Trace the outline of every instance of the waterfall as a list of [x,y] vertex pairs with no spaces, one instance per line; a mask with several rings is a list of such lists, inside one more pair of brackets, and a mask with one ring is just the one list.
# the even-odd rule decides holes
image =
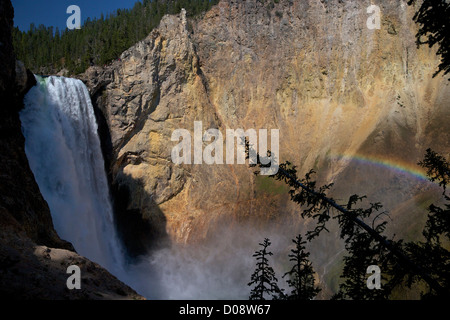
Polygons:
[[43,196],[49,205],[55,228],[60,237],[71,242],[78,253],[101,265],[118,277],[123,274],[124,255],[114,227],[114,219],[100,142],[97,132],[97,124],[87,87],[79,80],[53,76],[46,78],[36,77],[38,84],[29,91],[24,100],[25,107],[20,115],[25,142],[25,149],[30,165]]
[[[125,253],[116,233],[113,213],[95,117],[88,90],[80,80],[53,76],[46,78],[36,76],[38,84],[30,90],[24,100],[25,107],[20,114],[25,142],[25,149],[30,166],[44,198],[49,205],[55,228],[61,238],[71,242],[79,254],[99,264],[148,299],[187,299],[198,298],[207,299],[240,298],[245,299],[248,291],[242,276],[242,270],[251,270],[253,263],[251,253],[229,245],[232,241],[215,242],[208,251],[202,246],[188,250],[184,247],[166,248],[131,263],[125,263]],[[224,264],[224,251],[228,253]],[[238,231],[240,235],[251,233]],[[250,239],[246,239],[245,243],[251,243]],[[250,277],[245,273],[245,279]]]

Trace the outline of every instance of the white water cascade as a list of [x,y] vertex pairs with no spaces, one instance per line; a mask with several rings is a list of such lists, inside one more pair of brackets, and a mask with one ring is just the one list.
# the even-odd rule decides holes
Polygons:
[[60,237],[71,242],[78,253],[101,265],[120,278],[124,278],[124,254],[113,223],[113,213],[101,149],[96,120],[87,88],[80,80],[53,76],[46,78],[36,77],[38,84],[29,91],[24,100],[25,108],[20,114],[25,141],[25,148],[29,163],[42,193],[50,208],[55,228]]
[[[25,149],[29,163],[42,194],[50,208],[55,228],[60,237],[72,243],[78,253],[99,264],[148,299],[246,299],[248,292],[246,281],[251,275],[244,272],[253,268],[252,252],[255,250],[247,245],[254,239],[250,232],[236,229],[240,236],[247,235],[241,247],[230,245],[236,238],[236,234],[229,234],[225,242],[223,236],[209,248],[202,247],[187,249],[183,247],[166,248],[142,257],[137,262],[126,263],[126,256],[115,230],[114,219],[95,116],[87,88],[80,80],[53,76],[45,78],[36,76],[38,84],[29,91],[24,100],[25,107],[20,114],[25,141]],[[227,252],[225,264],[224,252]]]

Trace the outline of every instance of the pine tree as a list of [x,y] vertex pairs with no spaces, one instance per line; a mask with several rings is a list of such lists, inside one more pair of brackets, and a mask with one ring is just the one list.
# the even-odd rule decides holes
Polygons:
[[[405,245],[409,258],[418,264],[422,265],[429,270],[432,277],[444,288],[450,288],[450,252],[447,245],[450,241],[450,198],[446,192],[446,188],[450,181],[450,164],[443,156],[438,154],[429,148],[424,157],[423,161],[419,162],[419,165],[426,169],[430,180],[437,182],[442,188],[445,203],[443,208],[432,203],[428,209],[428,218],[423,231],[424,241],[410,242]],[[422,298],[442,298],[442,293],[429,288],[427,292],[422,293]],[[408,278],[410,283],[423,282],[417,275],[409,275],[405,274]],[[447,291],[447,298],[450,295]],[[447,246],[443,245],[446,241]]]
[[87,19],[80,30],[68,30],[53,32],[52,26],[48,28],[42,25],[37,28],[33,23],[27,32],[22,32],[17,28],[12,33],[16,55],[32,72],[40,74],[54,73],[65,67],[71,75],[84,72],[91,64],[104,65],[118,58],[122,52],[143,39],[159,24],[162,17],[167,13],[178,14],[183,6],[191,17],[209,9],[212,5],[216,4],[218,0],[207,1],[207,5],[204,10],[199,9],[198,1],[172,0],[163,1],[149,0],[142,3],[137,1],[132,9],[119,9],[114,13],[106,16],[102,14],[100,19]]
[[263,242],[259,244],[262,248],[254,253],[253,255],[256,259],[256,269],[252,275],[251,280],[248,284],[248,286],[255,285],[251,291],[249,299],[252,300],[265,300],[266,296],[271,296],[276,299],[282,294],[282,290],[278,286],[277,281],[278,281],[275,275],[275,271],[273,269],[269,264],[268,257],[273,255],[273,253],[267,250],[271,243],[269,239],[265,238]]
[[[449,286],[450,254],[436,239],[436,233],[441,237],[448,237],[450,203],[445,210],[434,206],[429,209],[432,214],[429,219],[428,227],[423,232],[436,242],[433,246],[429,240],[427,244],[415,243],[404,245],[402,240],[396,241],[389,239],[383,234],[387,222],[374,223],[386,212],[380,212],[373,218],[374,213],[379,211],[383,207],[378,203],[370,203],[368,209],[354,206],[365,198],[355,195],[351,196],[346,204],[340,204],[327,194],[333,184],[317,187],[317,182],[313,179],[314,171],[308,172],[303,179],[298,179],[296,167],[288,161],[279,165],[279,171],[271,177],[284,182],[291,188],[289,192],[292,201],[298,204],[302,209],[301,217],[317,221],[315,228],[307,232],[307,241],[317,238],[323,231],[328,231],[327,226],[330,219],[337,219],[340,230],[340,237],[345,240],[347,250],[349,254],[344,260],[344,268],[343,277],[345,281],[340,287],[340,291],[336,298],[364,299],[387,299],[394,288],[406,281],[409,288],[413,281],[422,281],[430,287],[427,296],[443,298],[450,296]],[[432,180],[438,180],[443,188],[450,181],[449,166],[444,157],[428,152],[423,164],[429,168],[428,172]],[[367,267],[371,265],[376,265],[383,269],[384,279],[383,290],[368,290],[365,280]],[[258,164],[250,164],[251,167],[262,167],[271,166],[268,162],[258,160]],[[247,157],[255,152],[246,140],[245,142]],[[449,197],[445,196],[445,200],[449,201]],[[259,160],[262,157],[257,154]]]
[[[382,246],[367,233],[358,228],[353,236],[346,238],[345,245],[348,254],[343,259],[344,264],[341,276],[343,280],[339,287],[339,292],[332,298],[337,299],[366,300],[381,300],[388,299],[394,287],[399,282],[394,271],[395,259],[390,255],[388,250]],[[383,271],[380,276],[384,281],[379,289],[369,289],[367,285],[367,268],[373,265],[378,267]],[[381,233],[384,228],[384,222],[376,227],[377,232]]]
[[[450,2],[447,0],[422,0],[420,7],[413,18],[414,21],[420,25],[419,30],[416,35],[416,42],[418,46],[426,44],[430,47],[437,45],[438,49],[436,54],[441,56],[441,62],[436,72],[433,77],[443,71],[444,75],[448,74],[450,71],[450,24],[448,23],[450,15]],[[409,0],[408,5],[415,5],[417,1],[415,0]]]
[[290,261],[295,262],[291,269],[291,270],[283,275],[283,278],[287,276],[290,278],[286,281],[292,289],[291,293],[284,298],[290,300],[311,300],[319,293],[321,289],[315,287],[314,270],[308,258],[310,254],[309,252],[305,252],[305,247],[306,241],[302,241],[301,234],[296,237],[297,238],[292,240],[295,246],[289,255]]

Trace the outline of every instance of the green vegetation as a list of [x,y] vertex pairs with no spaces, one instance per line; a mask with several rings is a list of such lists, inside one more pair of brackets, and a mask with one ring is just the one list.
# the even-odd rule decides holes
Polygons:
[[23,32],[17,28],[13,29],[13,42],[17,58],[25,63],[26,67],[36,74],[43,74],[54,73],[64,68],[71,74],[83,73],[90,65],[103,65],[119,58],[121,53],[139,41],[145,38],[159,23],[164,14],[177,14],[185,7],[188,16],[192,17],[210,9],[218,0],[145,0],[141,2],[137,2],[132,9],[119,9],[114,13],[106,17],[102,15],[99,19],[87,19],[80,30],[67,30],[62,31],[57,28],[31,25],[29,31]]
[[257,191],[260,191],[265,193],[274,195],[285,194],[287,193],[289,189],[285,185],[274,180],[267,176],[263,176],[260,175],[256,176],[256,185]]

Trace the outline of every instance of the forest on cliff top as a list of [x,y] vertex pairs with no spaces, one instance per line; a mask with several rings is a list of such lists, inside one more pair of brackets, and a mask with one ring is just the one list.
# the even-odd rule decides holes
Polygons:
[[57,28],[31,24],[28,31],[22,31],[17,27],[13,29],[13,42],[17,58],[23,62],[34,74],[50,74],[58,72],[63,69],[67,70],[69,74],[78,74],[84,72],[90,65],[104,65],[119,58],[121,53],[147,36],[159,23],[164,14],[177,14],[184,8],[188,16],[193,17],[208,10],[219,1],[216,0],[145,0],[136,2],[132,9],[118,9],[112,14],[93,19],[87,18],[82,28],[78,30],[61,30]]

